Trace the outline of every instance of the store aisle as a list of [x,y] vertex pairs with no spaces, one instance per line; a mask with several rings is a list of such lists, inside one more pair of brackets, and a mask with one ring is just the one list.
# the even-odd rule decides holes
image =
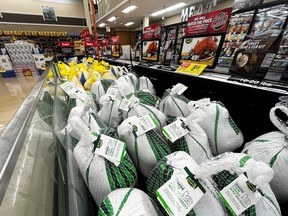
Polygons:
[[13,78],[2,78],[2,76],[0,76],[0,135],[1,135],[6,126],[9,122],[25,98],[33,87],[37,80],[38,80],[39,76],[33,77],[28,77],[22,78],[20,79],[15,77]]

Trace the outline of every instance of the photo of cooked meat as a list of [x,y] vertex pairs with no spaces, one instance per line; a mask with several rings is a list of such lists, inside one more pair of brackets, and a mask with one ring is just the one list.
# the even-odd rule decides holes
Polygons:
[[199,60],[204,59],[206,59],[213,56],[217,49],[219,42],[217,37],[207,37],[201,40],[198,40],[195,46],[191,49],[190,54],[193,54],[199,56]]
[[154,41],[150,43],[146,52],[146,56],[148,57],[155,56],[157,54],[158,46],[157,42],[155,41]]
[[237,57],[238,61],[237,59],[236,65],[241,68],[243,68],[247,63],[249,59],[249,56],[245,54],[243,56],[241,52],[242,57],[241,55],[241,57],[238,58],[238,55]]

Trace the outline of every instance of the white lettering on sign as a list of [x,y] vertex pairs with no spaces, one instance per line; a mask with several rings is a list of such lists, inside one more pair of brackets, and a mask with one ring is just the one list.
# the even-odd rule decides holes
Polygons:
[[216,6],[217,4],[217,0],[209,0],[208,2],[199,4],[195,6],[192,6],[188,8],[184,8],[182,11],[181,16],[181,22],[185,22],[192,16],[197,14],[201,14],[205,12],[211,12],[212,8]]

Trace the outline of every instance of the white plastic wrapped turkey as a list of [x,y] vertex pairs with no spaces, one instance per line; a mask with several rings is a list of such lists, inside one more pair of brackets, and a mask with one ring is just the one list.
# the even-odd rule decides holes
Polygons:
[[148,90],[151,94],[155,95],[156,93],[155,89],[151,81],[146,77],[143,76],[139,78],[136,85],[136,90]]
[[182,89],[183,85],[181,84],[177,84],[171,89],[167,89],[164,93],[159,105],[159,110],[163,112],[165,114],[168,123],[172,123],[176,117],[187,117],[189,114],[188,104],[189,100],[184,96],[182,94]]
[[148,177],[151,171],[157,163],[165,156],[171,153],[170,147],[160,135],[155,131],[151,130],[139,136],[136,135],[136,131],[137,129],[134,123],[139,120],[137,116],[131,116],[122,122],[122,123],[118,128],[118,132],[120,140],[126,143],[128,152],[136,166],[145,177]]
[[98,213],[98,216],[154,216],[160,216],[162,215],[157,206],[150,198],[149,196],[142,191],[138,189],[132,188],[125,188],[121,189],[118,189],[110,193],[104,200],[100,206]]
[[131,116],[142,116],[150,114],[154,119],[157,122],[158,128],[161,132],[162,126],[163,128],[166,124],[166,118],[164,114],[160,111],[154,107],[141,103],[140,104],[140,99],[135,97],[136,96],[132,96],[130,99],[131,102],[129,106],[129,110],[127,111],[122,111],[123,119],[125,119]]
[[246,173],[248,179],[252,184],[256,185],[262,196],[260,200],[254,205],[253,205],[241,214],[241,216],[251,215],[272,216],[281,216],[281,211],[278,203],[275,196],[270,188],[269,183],[273,177],[274,172],[268,165],[260,161],[256,161],[252,158],[245,154],[239,153],[229,153],[225,153],[214,158],[199,165],[198,169],[195,172],[195,177],[199,179],[204,179],[211,178],[211,182],[219,192],[233,181],[241,174]]
[[221,102],[210,101],[209,97],[203,99],[189,102],[189,109],[191,113],[189,118],[194,118],[197,122],[202,128],[204,130],[208,137],[213,155],[215,156],[226,152],[233,151],[240,147],[243,143],[244,139],[242,133],[233,120],[230,115],[228,111],[225,107]]
[[[183,176],[184,174],[186,179],[187,176],[183,170],[186,166],[193,174],[197,169],[198,165],[186,152],[181,151],[175,152],[163,158],[155,167],[152,171],[148,178],[147,183],[147,188],[148,194],[162,210],[165,215],[164,210],[161,205],[157,199],[155,192],[164,184],[174,175]],[[211,215],[216,216],[220,216],[227,215],[226,210],[220,199],[217,194],[217,192],[214,188],[212,184],[207,180],[201,181],[200,182],[206,191],[204,195],[194,207],[187,215],[192,216],[192,215],[203,216],[209,216]]]
[[100,108],[100,104],[99,101],[102,96],[105,95],[108,89],[111,85],[112,84],[111,80],[98,80],[92,85],[91,94],[92,92],[92,96],[95,102],[98,107],[99,108]]
[[[71,124],[81,138],[79,142],[74,149],[73,153],[77,163],[80,171],[97,205],[99,206],[105,197],[112,191],[120,188],[133,187],[137,184],[137,172],[135,167],[128,154],[126,153],[122,161],[118,167],[113,163],[107,160],[103,157],[95,153],[96,148],[101,144],[97,142],[97,137],[93,136],[90,131],[88,127],[84,127],[84,122],[81,122],[81,118],[73,117],[71,120]],[[116,139],[118,138],[115,131],[110,128],[102,129],[100,133],[112,137]]]
[[271,186],[273,191],[278,199],[284,201],[288,201],[288,184],[287,186],[288,178],[288,172],[284,171],[288,168],[288,128],[286,122],[285,115],[287,119],[288,112],[288,108],[283,106],[271,108],[270,114],[270,118],[273,123],[280,131],[271,132],[260,136],[245,145],[243,152],[254,158],[256,160],[262,161],[268,164],[274,171],[274,177],[271,182]]
[[197,124],[197,122],[192,119],[188,117],[189,118],[178,118],[176,119],[181,119],[185,124],[189,131],[189,133],[183,137],[170,144],[172,151],[184,151],[187,153],[199,164],[213,157],[212,156],[212,155],[210,147],[208,142],[208,138],[206,134],[202,128]]

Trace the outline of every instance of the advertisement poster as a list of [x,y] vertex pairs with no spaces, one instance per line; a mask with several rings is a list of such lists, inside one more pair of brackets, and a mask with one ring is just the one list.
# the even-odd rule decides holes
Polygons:
[[227,27],[230,16],[231,16],[232,8],[225,8],[227,9],[219,10],[199,15],[193,16],[188,19],[185,34],[185,36],[190,36],[200,34],[206,34],[221,33],[226,32]]
[[118,36],[115,36],[111,37],[111,44],[119,44],[120,37]]
[[112,56],[115,57],[120,57],[120,45],[118,44],[112,44]]
[[159,53],[159,48],[160,40],[154,40],[152,41],[145,41],[143,42],[142,55],[142,59],[145,60],[154,61],[158,61]]
[[44,22],[45,21],[57,21],[57,17],[55,13],[54,7],[52,6],[41,6],[42,11],[43,15]]
[[279,40],[282,30],[274,30],[261,35],[255,35],[247,36],[246,40],[242,44],[240,48],[235,55],[233,62],[230,68],[230,72],[240,74],[248,77],[255,78],[263,78],[270,67],[276,56],[281,40]]
[[217,61],[217,55],[220,51],[221,48],[220,45],[222,41],[223,36],[221,35],[218,35],[214,36],[206,36],[186,37],[184,38],[183,43],[182,50],[180,56],[180,63],[184,62],[197,63],[203,64],[207,65],[211,67],[214,67]]
[[93,41],[86,41],[84,42],[85,52],[90,55],[94,55],[95,53],[96,47],[96,43]]
[[242,13],[237,13],[231,16],[228,28],[227,29],[227,33],[223,44],[218,63],[219,63],[219,66],[228,67],[230,67],[236,52],[237,52],[249,31],[255,12],[255,10],[254,10]]
[[61,48],[61,52],[64,54],[72,54],[73,52],[73,43],[71,42],[59,42],[59,47]]
[[256,7],[263,3],[263,0],[235,0],[233,6],[233,10],[247,9],[248,8]]
[[0,72],[12,71],[13,70],[12,65],[12,64],[8,55],[0,55]]
[[253,25],[251,34],[261,34],[269,30],[274,29],[282,29],[284,25],[288,15],[287,10],[288,4],[281,4],[272,7],[268,7],[260,9],[259,9],[255,19],[254,26]]
[[145,40],[161,39],[161,28],[162,30],[161,24],[156,24],[156,25],[145,27],[144,28],[142,39]]

